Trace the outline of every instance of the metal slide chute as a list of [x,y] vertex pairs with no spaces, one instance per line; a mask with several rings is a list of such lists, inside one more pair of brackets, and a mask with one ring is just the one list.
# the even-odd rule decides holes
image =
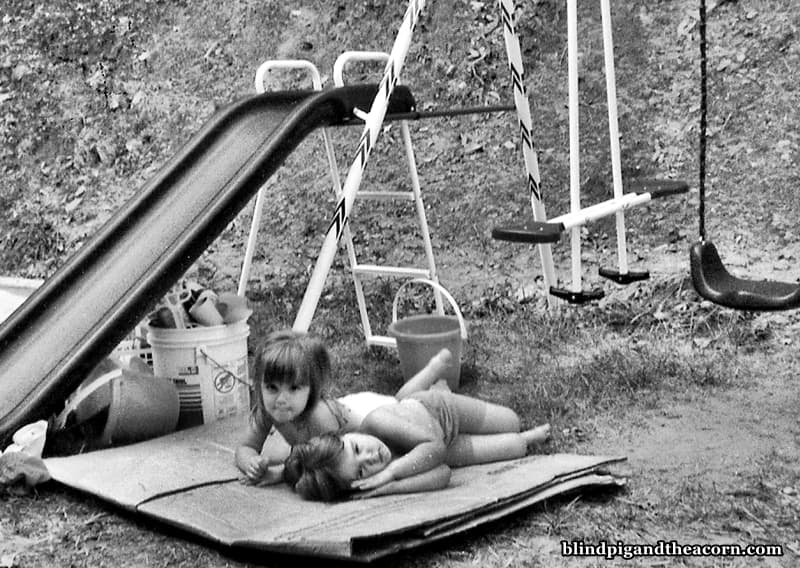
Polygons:
[[[377,93],[376,85],[360,85],[324,91],[285,91],[248,97],[223,108],[85,245],[0,326],[0,440],[32,418],[44,417],[54,412],[94,366],[114,348],[221,233],[298,144],[316,127],[346,124],[352,120],[354,109],[367,107]],[[413,98],[408,90],[399,87],[389,103],[389,112],[405,113],[414,109]]]

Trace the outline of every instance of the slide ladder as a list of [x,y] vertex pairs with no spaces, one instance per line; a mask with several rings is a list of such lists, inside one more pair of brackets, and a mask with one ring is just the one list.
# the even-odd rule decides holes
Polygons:
[[[421,267],[368,264],[359,262],[350,235],[344,233],[343,237],[346,241],[349,260],[366,341],[368,345],[395,347],[396,343],[394,338],[373,333],[365,299],[363,282],[365,278],[385,276],[404,278],[425,278],[438,281],[434,256],[421,190],[416,161],[407,120],[401,120],[400,125],[410,177],[410,191],[367,191],[360,188],[355,199],[378,201],[413,201],[425,256],[425,266]],[[344,69],[347,64],[353,62],[374,62],[385,63],[389,61],[389,54],[369,51],[349,51],[341,54],[334,63],[334,82],[336,86],[345,86]],[[440,295],[436,293],[436,308],[439,313],[443,313],[443,305]],[[367,118],[363,112],[362,120]]]
[[[346,249],[349,267],[352,275],[363,331],[368,345],[396,347],[395,338],[373,333],[366,302],[363,282],[365,278],[380,276],[404,278],[426,278],[437,281],[436,268],[411,138],[407,120],[400,120],[401,128],[409,170],[411,185],[411,191],[367,191],[359,189],[355,199],[382,201],[409,201],[414,203],[425,255],[425,267],[377,265],[359,262],[349,223],[344,225],[341,237]],[[268,91],[267,80],[272,71],[281,69],[307,72],[311,76],[312,87],[316,90],[322,90],[321,75],[314,64],[306,60],[268,60],[261,64],[256,73],[255,85],[257,92],[262,93]],[[238,288],[239,295],[245,294],[264,205],[265,187],[259,191],[255,207]],[[343,69],[351,61],[374,61],[384,63],[389,60],[389,55],[381,52],[345,52],[337,60],[334,67],[334,79],[336,86],[344,86]],[[341,179],[329,129],[323,128],[321,132],[329,167],[333,189],[338,200],[343,197]],[[436,298],[437,311],[443,312],[442,300],[437,293]],[[357,109],[356,118],[364,119]]]

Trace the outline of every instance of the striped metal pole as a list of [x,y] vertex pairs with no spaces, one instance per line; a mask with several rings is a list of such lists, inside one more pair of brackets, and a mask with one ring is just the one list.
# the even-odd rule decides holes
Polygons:
[[[542,198],[538,160],[535,144],[530,108],[524,81],[524,69],[522,61],[519,39],[515,29],[515,0],[499,0],[504,38],[511,76],[515,108],[517,113],[528,186],[534,219],[542,222],[547,220],[544,204]],[[551,244],[537,244],[541,260],[545,287],[548,291],[556,283]],[[552,305],[554,301],[548,294],[548,303]]]
[[397,82],[410,46],[411,38],[425,4],[425,0],[410,0],[404,18],[397,35],[375,98],[365,119],[365,127],[359,142],[355,158],[349,170],[342,189],[342,196],[339,200],[293,325],[294,330],[304,332],[309,328],[337,250],[338,244],[347,222],[370,154],[378,138],[388,106],[389,99]]

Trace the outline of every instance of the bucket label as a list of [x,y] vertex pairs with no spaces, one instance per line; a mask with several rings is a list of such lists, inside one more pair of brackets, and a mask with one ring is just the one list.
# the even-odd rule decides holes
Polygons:
[[180,376],[193,376],[199,374],[199,368],[196,364],[192,366],[182,366],[177,368],[177,374]]
[[213,373],[207,375],[210,380],[207,384],[210,388],[204,398],[204,413],[205,423],[249,409],[249,393],[247,359],[245,355],[240,358],[226,362],[218,361],[207,369]]
[[215,389],[218,393],[225,394],[231,392],[234,388],[238,379],[233,373],[227,371],[223,371],[216,374],[213,379]]

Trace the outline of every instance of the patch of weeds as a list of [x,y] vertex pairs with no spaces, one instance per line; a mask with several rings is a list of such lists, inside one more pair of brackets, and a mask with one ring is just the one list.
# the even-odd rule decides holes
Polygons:
[[55,266],[65,251],[66,241],[63,235],[51,221],[40,211],[32,207],[22,207],[19,212],[15,211],[5,225],[5,229],[0,235],[0,264],[13,273],[24,273],[34,276],[43,276],[48,274]]

